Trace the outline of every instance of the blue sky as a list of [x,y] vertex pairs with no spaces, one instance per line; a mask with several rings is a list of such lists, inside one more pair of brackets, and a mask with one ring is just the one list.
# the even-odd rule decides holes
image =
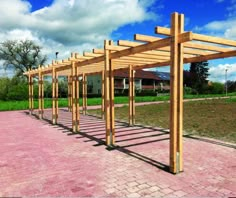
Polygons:
[[[10,0],[1,0],[0,13],[1,13],[0,24],[0,40],[13,39],[32,39],[44,48],[43,52],[47,54],[50,61],[55,57],[55,52],[59,50],[59,59],[69,57],[71,52],[79,52],[88,51],[94,48],[102,47],[104,39],[123,40],[133,40],[133,35],[136,33],[151,35],[155,35],[154,30],[155,26],[163,26],[168,27],[170,23],[170,13],[177,12],[185,14],[185,30],[210,35],[223,37],[236,40],[236,0],[200,0],[194,1],[180,0],[176,1],[162,0]],[[222,60],[210,61],[210,80],[224,82],[225,69],[228,68],[228,79],[232,80],[236,80],[236,58],[231,58]],[[161,70],[168,70],[168,68],[160,69]],[[185,69],[189,69],[186,64]],[[0,73],[4,72],[0,68]]]

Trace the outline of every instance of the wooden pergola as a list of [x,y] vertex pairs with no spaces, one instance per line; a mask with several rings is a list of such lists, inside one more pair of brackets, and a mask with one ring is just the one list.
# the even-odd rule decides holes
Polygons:
[[183,171],[183,143],[182,139],[183,123],[183,64],[236,56],[236,41],[193,33],[184,31],[184,14],[173,13],[171,16],[171,23],[170,28],[158,27],[155,28],[155,33],[167,36],[164,38],[138,34],[134,35],[134,41],[119,40],[116,45],[110,40],[105,40],[104,45],[104,49],[93,49],[93,52],[84,52],[82,56],[77,53],[72,53],[71,57],[66,60],[58,61],[52,61],[52,64],[29,71],[24,74],[28,76],[29,82],[29,104],[30,114],[33,110],[33,77],[38,76],[39,92],[39,107],[38,111],[40,120],[43,118],[44,102],[44,98],[43,76],[48,75],[52,75],[52,97],[53,101],[52,110],[52,120],[53,124],[57,124],[58,114],[58,76],[68,76],[68,97],[69,111],[72,111],[72,127],[74,133],[79,132],[80,128],[79,95],[79,77],[82,77],[83,103],[83,113],[86,114],[87,104],[87,76],[97,74],[102,75],[102,116],[105,120],[106,126],[106,130],[105,134],[107,147],[115,145],[115,123],[114,100],[114,70],[123,69],[129,70],[129,124],[133,125],[135,121],[134,84],[135,70],[139,69],[166,66],[170,66],[170,159],[169,163],[170,167],[170,172],[177,173]]

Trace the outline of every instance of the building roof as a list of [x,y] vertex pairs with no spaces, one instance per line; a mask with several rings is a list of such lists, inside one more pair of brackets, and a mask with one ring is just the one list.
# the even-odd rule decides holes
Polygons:
[[[148,79],[161,80],[161,79],[157,74],[156,76],[156,72],[150,71],[139,70],[135,70],[135,78]],[[115,70],[114,72],[114,76],[117,77],[128,78],[129,76],[129,71],[125,70]]]
[[159,80],[169,81],[170,79],[170,73],[168,72],[162,72],[156,71],[158,72],[155,72],[158,77],[161,79]]

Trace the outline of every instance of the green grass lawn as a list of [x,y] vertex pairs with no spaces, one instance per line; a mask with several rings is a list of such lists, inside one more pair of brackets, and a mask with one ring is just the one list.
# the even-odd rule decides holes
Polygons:
[[[29,109],[28,108],[28,100],[24,100],[26,101],[0,101],[0,111],[19,110]],[[169,95],[159,95],[157,96],[136,96],[135,98],[135,102],[144,102],[161,101],[165,101],[169,100]],[[214,94],[210,94],[208,95],[185,95],[184,98],[187,99],[199,98],[216,97],[221,97],[226,95]],[[128,97],[122,96],[118,96],[120,97],[115,97],[115,104],[128,104]],[[88,98],[88,105],[90,106],[97,105],[101,105],[101,98]],[[59,98],[59,107],[66,107],[68,106],[68,102],[67,98]],[[46,99],[44,100],[45,108],[51,108],[52,106],[52,100],[50,99]],[[35,98],[34,103],[34,108],[38,108],[38,102]],[[236,96],[236,93],[230,93],[229,96]],[[80,105],[82,105],[82,100],[80,97]]]
[[[236,113],[236,98],[232,98],[228,99],[218,99],[198,101],[192,101],[184,103],[184,134],[189,135],[205,136],[207,137],[219,139],[225,141],[236,143],[236,123],[235,119]],[[154,126],[161,127],[167,129],[169,128],[169,103],[164,103],[155,105],[136,106],[136,124],[140,124],[150,126]],[[115,108],[115,115],[116,119],[123,121],[128,122],[128,115],[129,107],[125,106],[120,108]],[[89,113],[99,115],[101,114],[100,110],[91,110]]]

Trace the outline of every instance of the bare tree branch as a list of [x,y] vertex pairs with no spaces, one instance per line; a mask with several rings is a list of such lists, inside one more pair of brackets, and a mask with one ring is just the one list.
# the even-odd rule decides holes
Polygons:
[[16,41],[9,40],[2,43],[0,43],[0,60],[4,60],[4,65],[3,63],[4,68],[14,68],[16,72],[17,75],[19,76],[23,75],[24,72],[30,70],[28,69],[36,68],[40,65],[42,65],[46,63],[47,57],[41,54],[41,47],[37,45],[32,41],[28,40],[24,40]]

